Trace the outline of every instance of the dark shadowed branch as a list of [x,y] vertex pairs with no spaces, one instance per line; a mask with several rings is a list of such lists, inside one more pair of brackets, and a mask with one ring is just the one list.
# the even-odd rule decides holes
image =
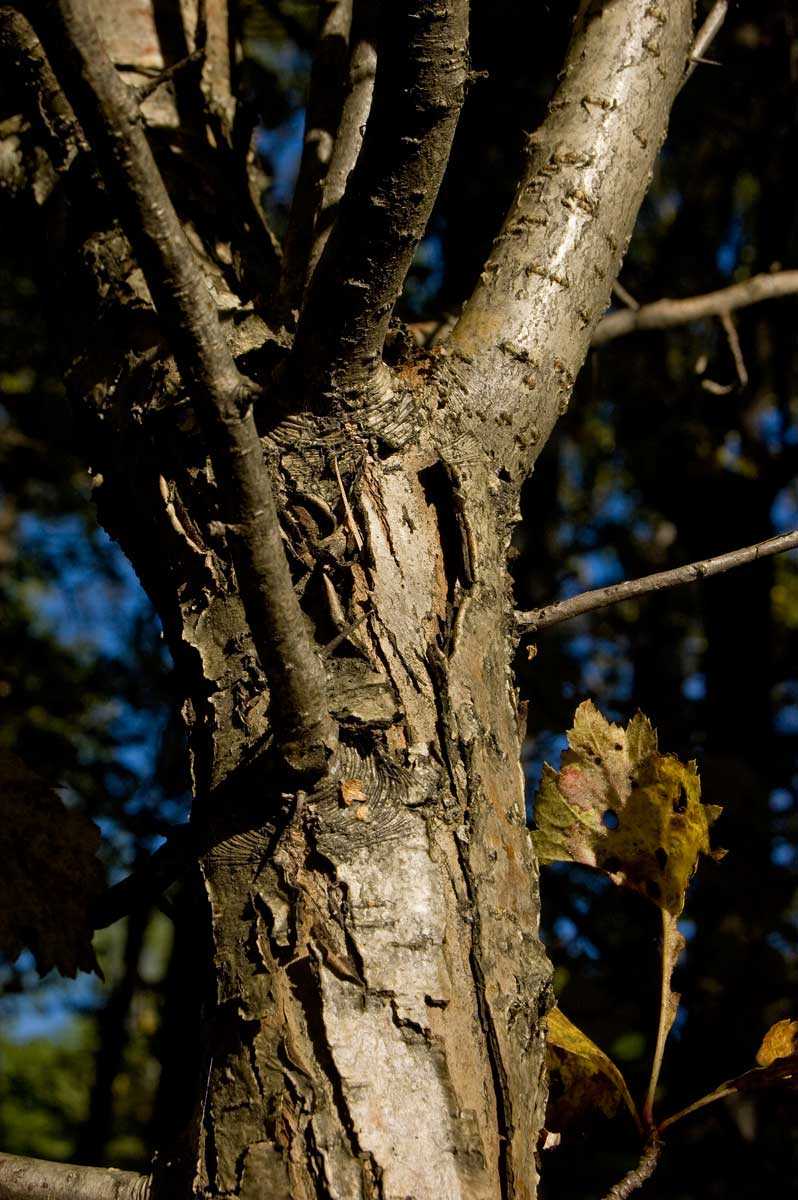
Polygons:
[[45,132],[47,152],[54,167],[59,170],[70,164],[78,150],[85,147],[82,131],[57,82],[37,36],[24,16],[17,9],[4,5],[0,9],[0,64],[19,81],[23,89],[33,96],[35,107]]
[[287,308],[298,308],[304,291],[316,217],[321,201],[322,184],[330,162],[331,150],[342,114],[352,18],[352,0],[322,0],[319,9],[318,39],[309,82],[302,153],[284,245],[282,289]]
[[658,301],[640,306],[637,310],[624,309],[606,315],[593,333],[592,344],[595,348],[626,334],[647,330],[660,330],[685,324],[691,321],[728,315],[731,311],[767,300],[798,294],[798,269],[768,274],[759,274],[747,280],[713,292],[682,299],[665,298]]
[[69,1164],[0,1153],[0,1196],[5,1200],[29,1200],[33,1197],[46,1196],[48,1200],[149,1200],[153,1193],[152,1177],[126,1171]]
[[479,440],[489,439],[505,470],[520,476],[528,471],[565,408],[595,327],[606,307],[665,133],[671,107],[680,88],[693,34],[691,0],[674,0],[659,6],[644,0],[619,0],[612,4],[581,4],[559,86],[541,128],[529,138],[527,163],[509,211],[477,285],[447,343],[448,355],[460,358],[456,368],[468,387],[477,420],[483,420]]
[[798,531],[793,531],[747,547],[736,549],[725,554],[688,564],[677,568],[583,593],[539,609],[516,613],[516,624],[527,634],[533,634],[588,612],[651,593],[698,581],[779,553],[798,548]]
[[184,381],[199,399],[226,520],[225,531],[230,544],[246,615],[257,651],[272,686],[282,697],[275,715],[284,755],[297,768],[322,769],[336,735],[327,709],[324,674],[295,595],[282,544],[274,496],[252,412],[256,386],[240,374],[224,336],[213,299],[173,207],[151,151],[133,93],[118,76],[100,40],[84,0],[50,0],[45,4],[31,6],[30,15],[50,60],[94,150],[158,309],[171,331],[173,347]]
[[195,826],[188,824],[175,828],[169,835],[167,841],[134,869],[131,874],[109,888],[99,898],[93,907],[92,920],[94,929],[103,929],[144,906],[156,904],[167,888],[179,878],[207,847],[198,837]]
[[350,53],[343,106],[331,153],[330,162],[322,184],[322,197],[313,232],[313,238],[307,270],[307,279],[311,276],[320,258],[327,241],[338,206],[344,194],[347,181],[359,154],[372,100],[376,70],[376,7],[372,0],[353,0],[352,25],[350,39]]
[[468,0],[408,0],[381,5],[378,21],[377,69],[372,103],[361,151],[347,184],[330,237],[313,276],[295,340],[295,360],[304,376],[306,399],[329,406],[336,393],[360,392],[374,380],[391,316],[416,247],[422,237],[444,172],[468,77]]
[[[328,79],[329,67],[322,74],[317,57],[311,79],[303,154],[285,245],[284,293],[289,305],[297,308],[328,239],[336,211],[361,148],[372,98],[376,68],[376,7],[372,0],[351,0],[351,21],[347,30],[348,39],[347,56],[340,78]],[[320,35],[320,51],[329,35],[326,23]]]

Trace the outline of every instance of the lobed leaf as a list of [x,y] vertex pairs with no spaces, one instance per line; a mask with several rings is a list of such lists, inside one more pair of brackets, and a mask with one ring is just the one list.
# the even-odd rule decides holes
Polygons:
[[696,765],[659,753],[656,734],[647,718],[639,711],[625,728],[609,723],[589,700],[579,705],[558,772],[546,763],[535,806],[534,843],[541,862],[574,861],[606,871],[615,883],[641,893],[664,911],[678,917],[684,906],[685,894],[701,853],[718,860],[725,852],[710,848],[709,830],[722,809],[702,803]]

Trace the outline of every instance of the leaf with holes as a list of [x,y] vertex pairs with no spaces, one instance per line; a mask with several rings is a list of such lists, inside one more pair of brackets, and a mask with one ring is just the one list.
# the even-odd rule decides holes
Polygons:
[[637,1111],[625,1081],[619,1070],[603,1051],[556,1007],[548,1014],[547,1067],[552,1080],[546,1117],[546,1128],[552,1131],[560,1131],[586,1114],[592,1114],[597,1110],[610,1118],[614,1117],[621,1103],[625,1105],[639,1129],[641,1125]]
[[574,861],[606,871],[615,883],[641,893],[663,910],[677,917],[683,908],[686,890],[701,853],[718,860],[725,852],[710,849],[709,829],[721,811],[719,807],[702,804],[695,762],[685,765],[673,756],[659,753],[656,734],[647,717],[638,712],[625,729],[608,722],[589,700],[576,710],[573,729],[568,734],[569,748],[563,753],[559,773],[545,763],[541,786],[536,801],[534,842],[541,862]]
[[40,976],[55,967],[64,975],[74,977],[78,970],[100,972],[92,948],[91,907],[104,884],[103,871],[95,853],[100,839],[99,829],[83,813],[65,806],[57,794],[40,777],[15,756],[5,751],[0,754],[0,859],[4,864],[0,879],[0,951],[14,960],[26,946],[32,951]]

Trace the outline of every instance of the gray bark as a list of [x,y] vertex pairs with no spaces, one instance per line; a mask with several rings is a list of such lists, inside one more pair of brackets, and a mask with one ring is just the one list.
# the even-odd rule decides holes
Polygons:
[[[88,140],[107,188],[77,241],[57,244],[74,312],[62,332],[72,389],[82,407],[101,520],[130,556],[161,617],[185,700],[194,782],[191,843],[199,854],[214,960],[202,965],[207,993],[192,1122],[158,1162],[155,1181],[165,1195],[524,1200],[537,1194],[536,1145],[545,1103],[543,1053],[550,970],[538,936],[538,879],[525,820],[519,717],[510,664],[516,636],[506,557],[523,481],[564,407],[619,267],[686,64],[692,25],[691,0],[583,2],[562,80],[480,284],[444,348],[389,369],[380,356],[392,309],[443,172],[467,73],[465,2],[444,0],[387,7],[365,140],[309,288],[293,349],[267,305],[248,302],[245,279],[232,269],[251,244],[218,207],[177,217],[148,154],[143,126],[119,124],[127,104],[91,49],[76,79],[51,30],[79,49],[83,4],[66,0],[30,8],[73,116],[76,147]],[[303,719],[302,664],[315,676],[306,729],[330,758],[309,772],[294,744]],[[283,557],[272,575],[252,559],[259,521]],[[197,127],[223,141],[227,98],[200,109]],[[181,118],[177,88],[146,121],[162,131]],[[77,178],[55,162],[49,204],[58,206]],[[219,61],[201,80],[202,93],[227,87]],[[351,119],[340,126],[338,163],[353,155]],[[105,346],[103,353],[83,353],[86,327]],[[408,87],[398,107],[390,100],[404,70]],[[255,405],[235,410],[242,389]],[[168,180],[169,153],[157,164]]]

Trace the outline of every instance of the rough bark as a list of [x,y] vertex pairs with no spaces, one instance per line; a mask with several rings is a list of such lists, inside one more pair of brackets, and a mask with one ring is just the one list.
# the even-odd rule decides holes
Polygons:
[[30,1197],[46,1196],[48,1200],[74,1200],[78,1196],[88,1200],[152,1200],[152,1181],[150,1177],[129,1172],[51,1162],[0,1153],[0,1196],[5,1200],[26,1200]]
[[[203,1023],[192,1116],[156,1165],[156,1185],[170,1196],[532,1199],[537,1185],[535,1150],[544,1105],[543,1046],[550,971],[538,935],[537,872],[526,828],[519,721],[510,664],[516,635],[506,558],[522,482],[561,411],[606,302],[683,74],[692,31],[690,0],[663,7],[631,0],[583,3],[563,79],[485,273],[444,352],[418,353],[391,369],[380,358],[391,311],[440,182],[467,78],[467,5],[461,0],[383,5],[374,96],[363,144],[309,288],[294,343],[279,326],[280,301],[248,306],[246,279],[228,267],[252,247],[253,230],[231,222],[213,238],[158,191],[171,169],[168,144],[154,167],[147,150],[185,112],[224,155],[223,123],[205,93],[226,79],[204,70],[142,124],[116,79],[67,66],[58,78],[83,127],[73,167],[53,164],[50,212],[98,165],[109,190],[95,186],[79,226],[62,223],[50,247],[64,279],[62,345],[83,423],[100,518],[130,556],[161,617],[183,694],[195,789],[190,844],[199,855],[212,960],[202,964]],[[273,739],[286,706],[294,712],[289,667],[263,645],[288,628],[303,646],[302,661],[323,664],[324,717],[338,729],[339,748],[314,786],[287,771]],[[261,575],[240,545],[246,515],[265,526],[281,577]],[[71,54],[84,36],[65,20],[81,3],[52,3]],[[253,408],[236,408],[242,377],[258,384]],[[213,170],[207,179],[213,209],[227,196]],[[286,579],[296,603],[273,611]],[[63,51],[41,25],[56,68]],[[258,461],[242,484],[241,454]]]

